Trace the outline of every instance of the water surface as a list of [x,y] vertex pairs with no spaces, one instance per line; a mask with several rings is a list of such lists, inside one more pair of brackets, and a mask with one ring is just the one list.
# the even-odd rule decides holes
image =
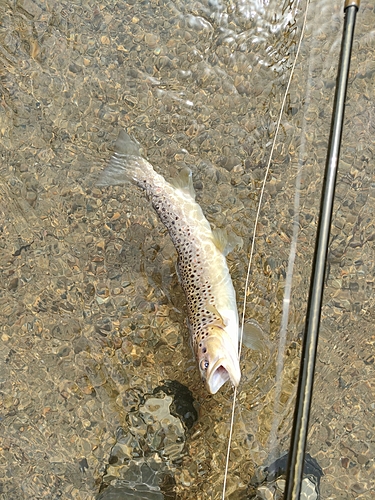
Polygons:
[[[1,105],[0,132],[2,160],[0,176],[1,241],[1,434],[0,489],[4,499],[34,498],[95,499],[115,498],[132,487],[146,498],[220,499],[233,390],[228,386],[212,398],[202,386],[188,340],[184,298],[175,273],[176,254],[167,233],[143,195],[132,186],[101,190],[94,184],[109,158],[119,129],[124,127],[141,143],[150,162],[168,179],[184,166],[192,168],[198,200],[213,227],[229,227],[244,239],[243,249],[228,256],[240,310],[257,204],[279,112],[299,40],[306,3],[293,1],[180,2],[176,1],[118,2],[25,0],[3,2],[0,8]],[[306,31],[281,124],[261,212],[246,315],[262,324],[269,346],[262,354],[243,349],[243,379],[239,393],[227,492],[246,499],[246,488],[256,469],[288,449],[309,279],[343,23],[342,1],[320,2],[309,3]],[[374,96],[374,9],[370,1],[362,1],[356,28],[336,198],[308,451],[323,467],[322,498],[371,498],[374,490],[374,392],[373,359],[375,194],[373,174]],[[294,221],[299,225],[285,353],[279,391],[280,401],[275,405],[275,376],[284,293]],[[296,178],[300,180],[298,213],[295,209]]]

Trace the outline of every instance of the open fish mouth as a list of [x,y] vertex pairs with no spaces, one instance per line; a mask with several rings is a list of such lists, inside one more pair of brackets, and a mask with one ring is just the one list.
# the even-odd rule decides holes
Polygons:
[[239,371],[239,373],[235,373],[235,371],[231,369],[231,363],[225,358],[221,358],[216,361],[207,374],[206,384],[208,389],[211,394],[215,394],[229,379],[236,388],[239,383],[241,375]]

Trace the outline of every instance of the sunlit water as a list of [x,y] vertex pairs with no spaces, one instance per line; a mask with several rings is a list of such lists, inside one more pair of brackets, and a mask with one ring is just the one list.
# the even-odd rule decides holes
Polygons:
[[[197,198],[213,227],[229,227],[244,239],[244,248],[228,258],[241,310],[248,256],[259,192],[282,100],[300,33],[306,3],[293,1],[203,2],[67,2],[22,0],[2,2],[0,34],[1,80],[0,132],[2,159],[0,185],[1,231],[1,331],[0,398],[1,424],[0,496],[5,499],[34,498],[95,499],[122,498],[133,486],[136,498],[154,498],[203,499],[220,498],[232,396],[229,385],[212,398],[202,386],[188,340],[184,299],[175,272],[176,255],[168,235],[145,198],[135,187],[98,189],[94,183],[108,160],[119,129],[124,127],[141,143],[151,163],[168,179],[184,166],[192,168]],[[343,22],[342,2],[310,2],[306,32],[287,102],[262,209],[248,299],[247,318],[255,318],[264,328],[269,347],[260,353],[244,350],[228,483],[228,495],[246,499],[246,488],[256,469],[288,449],[304,319]],[[362,1],[356,27],[338,180],[308,450],[323,469],[322,498],[371,498],[374,493],[374,291],[375,187],[373,175],[375,14],[371,1]],[[298,171],[301,179],[298,238],[279,406],[274,404],[276,359],[295,204],[295,188]]]

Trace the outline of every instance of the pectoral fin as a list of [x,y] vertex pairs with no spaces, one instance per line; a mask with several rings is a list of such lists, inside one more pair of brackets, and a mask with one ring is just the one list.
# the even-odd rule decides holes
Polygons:
[[210,326],[216,326],[223,329],[227,326],[227,322],[225,322],[223,318],[215,306],[211,304],[204,305],[207,310],[215,315],[217,319],[215,321],[211,322],[210,321]]
[[236,247],[242,248],[243,242],[242,238],[231,232],[229,233],[224,229],[217,228],[212,231],[213,235],[213,241],[216,247],[222,252],[225,257],[227,255]]
[[170,183],[172,185],[176,188],[179,189],[192,197],[194,201],[196,196],[193,184],[192,175],[192,171],[188,168],[183,168],[178,175],[178,176],[171,180]]
[[[265,335],[262,329],[255,319],[251,319],[250,322],[244,324],[242,340],[243,345],[253,350],[264,351],[267,346],[265,339]],[[239,335],[241,335],[241,331],[240,329]]]

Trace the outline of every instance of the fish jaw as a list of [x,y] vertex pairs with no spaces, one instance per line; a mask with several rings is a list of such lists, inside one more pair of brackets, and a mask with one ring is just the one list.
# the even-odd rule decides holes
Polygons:
[[199,367],[202,377],[205,382],[207,389],[211,394],[215,394],[229,379],[236,388],[239,384],[241,376],[238,354],[237,345],[229,334],[223,328],[216,327],[209,327],[209,334],[198,346],[197,356]]
[[241,375],[239,368],[239,366],[237,370],[238,358],[236,362],[228,362],[228,358],[219,358],[216,362],[210,371],[207,376],[206,383],[207,389],[211,394],[215,394],[229,379],[231,381],[234,387],[238,387],[240,381]]

